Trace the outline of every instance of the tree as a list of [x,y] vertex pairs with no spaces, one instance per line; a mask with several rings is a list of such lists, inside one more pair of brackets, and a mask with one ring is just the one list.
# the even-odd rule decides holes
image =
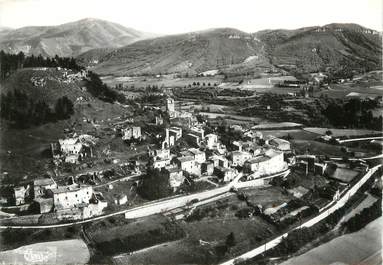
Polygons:
[[139,189],[140,194],[145,197],[151,200],[167,197],[171,195],[172,191],[169,181],[169,177],[164,168],[160,169],[156,169],[151,167],[149,167],[142,181],[142,185]]
[[55,114],[56,118],[60,120],[64,119],[68,119],[70,116],[74,114],[73,104],[71,100],[65,96],[61,98],[60,98],[56,101],[55,108]]
[[236,242],[235,237],[233,232],[231,232],[226,238],[226,245],[228,248],[232,247],[236,245]]

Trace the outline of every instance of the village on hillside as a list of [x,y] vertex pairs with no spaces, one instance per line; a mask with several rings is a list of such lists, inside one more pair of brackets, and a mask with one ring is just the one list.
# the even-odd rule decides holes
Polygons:
[[[345,18],[352,3],[337,6],[335,2],[303,5],[289,1],[279,14],[275,2],[264,9],[258,2],[234,3],[191,3],[186,6],[163,1],[139,4],[145,9],[138,12],[131,0],[126,7],[117,0],[100,5],[101,1],[49,4],[51,12],[25,14],[14,12],[18,6],[33,5],[40,11],[47,0],[19,1],[8,11],[24,18],[60,21],[69,14],[74,17],[85,14],[98,5],[100,14],[113,7],[110,17],[142,20],[149,29],[165,23],[182,29],[181,33],[167,35],[136,30],[113,22],[91,18],[56,25],[30,26],[14,29],[2,27],[3,17],[0,11],[0,264],[81,264],[141,265],[186,264],[217,265],[319,265],[381,264],[381,237],[383,173],[383,84],[381,31],[350,23],[316,25],[304,23],[294,29],[289,27],[307,13],[306,19],[320,17],[321,23],[340,11]],[[227,26],[183,33],[200,19],[212,19],[212,26],[221,25],[220,19],[249,23],[264,15],[275,21],[274,13],[283,22],[281,27],[248,32]],[[15,18],[6,15],[4,21]]]
[[[116,240],[99,237],[96,227],[102,223],[107,231],[113,228],[105,220],[118,220],[117,228],[124,232],[129,226],[129,220],[141,218],[153,223],[152,216],[166,216],[155,226],[171,225],[172,229],[179,229],[200,240],[198,249],[208,243],[211,252],[206,259],[210,261],[236,256],[246,251],[283,231],[293,230],[316,216],[330,215],[342,200],[351,196],[356,185],[365,187],[365,175],[376,171],[376,167],[362,158],[375,153],[363,146],[345,145],[347,141],[357,137],[346,138],[335,130],[315,128],[304,128],[302,124],[287,122],[254,124],[239,122],[229,116],[225,118],[212,118],[185,102],[185,96],[173,95],[171,90],[165,89],[159,94],[164,100],[137,106],[134,112],[140,115],[123,115],[112,119],[102,120],[83,118],[83,126],[76,125],[64,130],[64,137],[46,146],[52,170],[46,175],[23,180],[21,185],[9,185],[2,189],[1,225],[8,227],[54,227],[85,223],[84,237],[94,244],[94,252],[109,256],[123,251],[124,247],[120,246],[108,251],[102,249],[103,244]],[[217,234],[205,237],[199,234],[206,228],[203,222],[206,218],[214,220],[230,230],[222,229]],[[237,234],[233,217],[256,229],[248,235]],[[332,157],[328,154],[312,153],[311,148],[320,148],[323,144],[337,150],[342,156]],[[318,147],[296,145],[300,138],[309,136]],[[146,246],[163,242],[169,233],[165,228],[163,237],[150,239]],[[365,135],[372,145],[379,145],[382,137]],[[364,189],[381,189],[381,182],[376,179]],[[230,237],[243,240],[242,244],[226,243]],[[185,244],[183,232],[178,232],[172,235]],[[249,241],[248,237],[258,233],[256,242]],[[305,92],[297,97],[308,98]],[[87,104],[84,100],[75,104]],[[358,193],[359,200],[363,200],[363,196]]]

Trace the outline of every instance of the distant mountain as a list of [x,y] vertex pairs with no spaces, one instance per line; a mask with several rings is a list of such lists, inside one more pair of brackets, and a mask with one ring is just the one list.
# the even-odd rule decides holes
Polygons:
[[8,32],[12,30],[12,28],[6,27],[4,27],[0,26],[0,32]]
[[0,41],[2,40],[4,35],[5,35],[11,31],[12,31],[12,29],[8,27],[0,27]]
[[307,72],[324,70],[327,66],[335,68],[345,67],[356,70],[367,71],[381,68],[382,62],[382,55],[381,34],[375,30],[368,29],[356,24],[330,24],[322,27],[312,27],[293,30],[266,30],[258,32],[254,34],[258,39],[264,43],[272,64],[287,69],[293,69],[299,72]]
[[355,24],[333,24],[309,27],[292,30],[281,29],[275,30],[264,30],[254,33],[247,33],[231,28],[221,28],[189,33],[159,37],[132,29],[113,23],[96,19],[84,19],[78,21],[57,26],[41,27],[27,27],[15,30],[7,29],[0,31],[0,49],[10,52],[22,51],[27,54],[40,54],[52,56],[56,54],[63,56],[75,56],[79,64],[89,66],[98,73],[104,75],[132,75],[170,73],[195,74],[210,70],[219,70],[225,73],[240,73],[263,72],[275,66],[288,71],[303,72],[324,71],[330,67],[336,69],[345,68],[362,72],[371,70],[382,69],[382,34]]
[[[264,49],[264,44],[255,38],[250,34],[234,29],[228,28],[220,28],[203,31],[184,34],[166,36],[153,39],[139,41],[121,48],[105,53],[98,51],[98,63],[95,67],[94,70],[102,74],[115,74],[119,75],[132,74],[146,74],[173,73],[177,72],[194,74],[209,70],[221,69],[229,71],[236,69],[253,68],[269,66]],[[80,60],[86,61],[87,56],[91,56],[90,52],[80,56]]]
[[17,53],[21,51],[28,55],[34,54],[35,55],[41,54],[44,56],[52,56],[56,55],[63,56],[76,56],[79,54],[95,48],[108,48],[124,46],[138,40],[148,38],[153,36],[152,34],[141,32],[131,28],[127,28],[115,23],[97,19],[90,18],[55,26],[49,26],[41,27],[37,26],[27,27],[11,30],[6,30],[3,34],[0,30],[0,49],[10,53]]

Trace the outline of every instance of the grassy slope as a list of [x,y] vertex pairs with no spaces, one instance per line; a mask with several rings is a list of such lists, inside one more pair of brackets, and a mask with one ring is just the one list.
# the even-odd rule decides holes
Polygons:
[[[195,73],[211,69],[224,68],[232,64],[241,64],[247,57],[256,55],[260,56],[258,60],[255,64],[268,64],[264,57],[262,43],[253,39],[251,35],[234,29],[214,29],[214,30],[185,34],[169,36],[153,39],[140,41],[114,51],[106,55],[102,59],[102,63],[96,66],[95,70],[102,74],[114,74],[121,75],[125,74],[144,73],[184,72]],[[240,39],[229,38],[233,35],[239,35]]]
[[[267,48],[271,56],[273,64],[280,65],[299,65],[305,71],[317,71],[325,67],[329,66],[337,68],[347,66],[354,68],[361,68],[368,64],[373,67],[380,68],[381,64],[381,41],[379,35],[368,34],[359,31],[366,29],[356,25],[339,25],[331,25],[325,26],[327,31],[315,31],[324,29],[318,27],[302,29],[294,31],[277,30],[275,31],[267,31],[259,33],[258,37],[267,44]],[[342,32],[334,30],[340,28],[343,30]]]
[[[311,27],[292,30],[265,30],[253,34],[249,34],[233,29],[224,28],[156,38],[137,42],[111,52],[107,50],[98,50],[78,57],[83,61],[93,58],[99,59],[101,63],[95,66],[95,71],[103,75],[113,74],[118,76],[147,73],[153,74],[181,72],[198,73],[206,70],[219,69],[229,73],[243,73],[249,71],[260,71],[270,68],[270,62],[275,65],[285,65],[298,66],[299,71],[308,72],[322,70],[326,67],[332,67],[336,69],[347,66],[352,69],[376,69],[381,68],[381,37],[377,34],[366,33],[366,28],[353,24],[333,24],[322,27]],[[251,56],[259,56],[249,62],[243,61]],[[233,34],[241,38],[232,38]]]
[[[46,85],[42,87],[36,87],[29,81],[32,75],[53,79],[61,75],[54,69],[50,69],[46,71],[36,71],[29,69],[24,69],[17,72],[1,85],[1,91],[7,91],[17,88],[23,91],[35,99],[43,100],[52,105],[58,97],[66,95],[74,102],[75,113],[70,119],[46,124],[36,127],[25,129],[14,129],[9,127],[6,121],[0,122],[0,168],[1,172],[7,172],[14,177],[20,177],[27,175],[38,176],[48,171],[52,170],[53,166],[48,150],[51,143],[56,141],[60,138],[64,138],[64,129],[70,128],[74,125],[78,133],[86,133],[93,132],[95,129],[91,123],[83,122],[84,116],[90,120],[96,119],[99,122],[103,121],[106,122],[108,118],[118,117],[130,111],[118,105],[107,103],[92,97],[88,92],[82,91],[80,82],[76,82],[68,84],[62,83],[56,80],[47,81]],[[84,97],[89,100],[85,102],[75,102],[76,98],[80,96]]]
[[[59,81],[63,79],[63,70],[57,70],[54,68],[47,68],[47,70],[36,70],[39,68],[26,68],[17,71],[13,74],[5,81],[0,86],[1,93],[5,93],[12,90],[16,89],[25,93],[30,97],[34,99],[44,100],[47,103],[53,104],[59,97],[66,96],[74,102],[79,96],[90,98],[90,94],[81,90],[82,82],[80,81],[75,81],[70,83],[66,83]],[[42,79],[46,81],[44,85],[40,86],[36,86],[31,82],[31,78]]]

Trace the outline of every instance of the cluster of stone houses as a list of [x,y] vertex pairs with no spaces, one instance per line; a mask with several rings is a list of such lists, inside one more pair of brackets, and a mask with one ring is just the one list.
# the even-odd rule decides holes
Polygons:
[[62,70],[63,72],[62,80],[61,81],[65,83],[69,83],[81,80],[84,78],[86,78],[88,75],[88,71],[86,70],[82,70],[78,72],[74,73],[70,70],[65,69],[67,68],[61,69],[63,68],[58,67],[57,70]]
[[[203,128],[196,126],[190,128],[185,136],[195,147],[181,151],[172,153],[169,149],[175,145],[177,141],[183,137],[182,129],[178,127],[165,128],[165,138],[162,144],[162,148],[149,151],[150,161],[149,166],[159,169],[164,169],[169,175],[170,185],[175,189],[179,187],[185,180],[184,174],[192,177],[211,176],[215,176],[223,182],[230,182],[239,174],[238,167],[242,168],[248,180],[282,172],[287,169],[287,164],[285,161],[284,152],[290,151],[290,143],[285,140],[273,137],[269,137],[262,146],[255,140],[263,136],[258,133],[252,134],[249,141],[234,141],[232,145],[236,146],[236,151],[228,152],[225,145],[220,143],[218,135],[213,133],[205,135]],[[210,154],[207,158],[207,153]]]
[[78,163],[82,160],[87,157],[92,157],[93,155],[92,150],[92,146],[95,144],[96,140],[93,136],[83,134],[85,135],[75,136],[69,138],[63,139],[59,139],[58,142],[51,144],[51,150],[54,161],[56,164],[62,162],[74,164]]
[[103,209],[107,206],[107,203],[100,192],[95,192],[91,185],[83,185],[75,183],[65,186],[60,186],[51,178],[35,179],[31,184],[26,187],[14,187],[14,197],[16,205],[20,205],[26,203],[26,201],[31,201],[31,210],[39,214],[54,213],[57,218],[61,220],[72,219],[70,220],[85,219],[102,214]]

